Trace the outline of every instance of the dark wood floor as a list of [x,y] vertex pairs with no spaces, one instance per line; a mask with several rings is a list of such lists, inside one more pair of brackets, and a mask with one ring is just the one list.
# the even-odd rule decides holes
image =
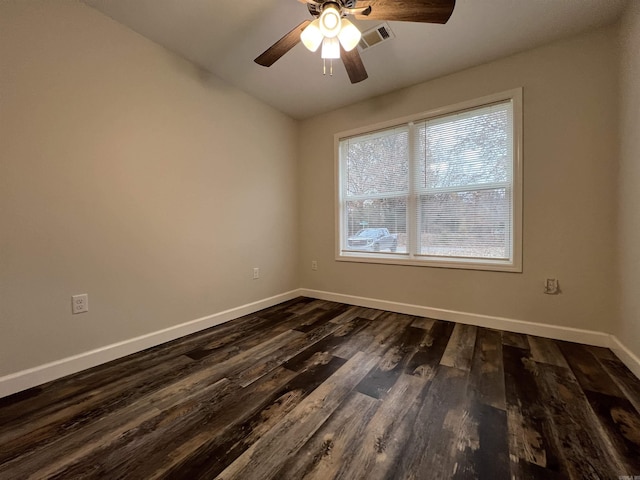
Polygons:
[[640,474],[640,382],[609,350],[322,301],[300,298],[191,336],[110,363],[0,400],[0,478],[193,479],[451,479],[613,479]]

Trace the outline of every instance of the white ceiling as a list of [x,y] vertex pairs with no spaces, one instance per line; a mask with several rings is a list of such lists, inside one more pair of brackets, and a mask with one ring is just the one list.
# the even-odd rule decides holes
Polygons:
[[[88,4],[144,36],[183,56],[228,82],[295,118],[302,119],[364,99],[441,76],[614,22],[620,17],[628,0],[458,0],[451,19],[444,25],[423,24],[403,22],[388,22],[397,38],[363,52],[362,58],[369,75],[368,79],[355,85],[351,84],[341,63],[335,64],[333,76],[323,76],[319,53],[310,53],[300,43],[271,67],[265,68],[254,63],[253,59],[303,20],[311,18],[305,5],[295,0],[84,0]],[[377,25],[379,21],[355,22],[362,31]]]

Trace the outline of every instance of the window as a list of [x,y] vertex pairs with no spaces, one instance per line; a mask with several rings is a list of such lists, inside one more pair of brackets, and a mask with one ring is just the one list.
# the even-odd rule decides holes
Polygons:
[[343,260],[493,270],[521,271],[521,90],[519,89],[371,128],[336,135],[338,171],[338,259]]

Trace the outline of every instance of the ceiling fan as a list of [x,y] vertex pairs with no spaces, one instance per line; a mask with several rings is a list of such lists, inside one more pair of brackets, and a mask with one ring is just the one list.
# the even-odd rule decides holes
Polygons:
[[342,59],[352,84],[369,78],[357,48],[361,35],[358,29],[346,17],[351,16],[357,19],[365,19],[393,21],[402,21],[445,24],[449,19],[455,6],[455,0],[297,0],[306,4],[309,12],[316,19],[303,21],[254,60],[258,64],[268,68],[301,41],[313,53],[322,45],[322,59]]

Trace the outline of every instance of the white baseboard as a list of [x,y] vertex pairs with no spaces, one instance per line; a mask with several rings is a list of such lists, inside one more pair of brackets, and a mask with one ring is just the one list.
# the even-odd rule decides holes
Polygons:
[[640,379],[640,359],[614,336],[603,332],[573,328],[478,314],[415,305],[315,290],[301,289],[300,295],[319,299],[384,310],[411,315],[415,315],[443,320],[519,333],[526,334],[602,347],[610,348],[618,357],[636,376]]
[[113,344],[29,369],[0,377],[0,398],[143,350],[255,312],[297,297],[302,296],[406,314],[426,317],[484,327],[609,348],[618,356],[633,373],[640,378],[640,359],[614,336],[607,333],[478,314],[422,306],[308,289],[297,289],[278,295],[134,338]]
[[300,296],[300,290],[293,290],[288,292],[204,317],[154,332],[113,344],[15,373],[0,377],[0,398],[78,372],[161,344],[255,312]]
[[394,302],[314,290],[302,289],[301,295],[314,298],[391,311],[404,314],[415,315],[466,324],[550,338],[575,342],[602,347],[610,347],[610,335],[602,332],[518,320],[501,317],[478,314]]
[[620,341],[617,337],[612,335],[611,338],[611,343],[609,348],[615,353],[618,358],[622,360],[629,369],[640,379],[640,358],[632,352],[623,344]]

